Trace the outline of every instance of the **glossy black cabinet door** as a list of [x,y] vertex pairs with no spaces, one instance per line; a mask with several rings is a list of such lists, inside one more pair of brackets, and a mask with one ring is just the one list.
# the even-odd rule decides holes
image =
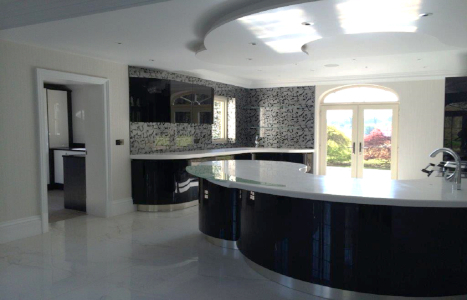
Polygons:
[[193,123],[194,121],[192,111],[193,102],[195,101],[195,97],[194,92],[192,88],[192,84],[176,81],[171,81],[171,101],[170,99],[171,106],[170,119],[172,123]]
[[63,155],[64,185],[64,207],[67,209],[71,209],[86,212],[86,171],[85,162],[86,158],[83,156]]
[[177,204],[184,203],[197,200],[198,194],[198,179],[190,175],[185,169],[189,164],[189,160],[132,160],[131,164],[132,180],[132,193],[133,203],[139,205],[154,205]]
[[160,122],[183,123],[208,124],[213,124],[213,118],[214,90],[215,89],[190,83],[152,78],[135,78],[129,77],[130,89],[130,122]]
[[167,80],[152,78],[129,78],[130,104],[130,122],[170,122],[170,88],[171,82]]
[[213,124],[213,114],[214,96],[214,92],[213,88],[208,87],[194,84],[192,86],[195,99],[193,103],[192,112],[194,123],[201,124]]
[[241,190],[233,189],[223,187],[204,179],[200,179],[199,196],[199,227],[200,231],[209,236],[225,240],[236,241],[240,236],[240,217],[241,195]]
[[307,282],[344,290],[373,294],[424,298],[467,294],[467,285],[464,281],[467,277],[467,208],[426,208],[400,207],[319,201],[272,195],[242,190],[241,219],[241,233],[237,245],[242,254],[254,262],[277,273]]
[[[451,78],[446,78],[445,93],[445,106],[444,147],[451,148],[460,156],[462,160],[467,160],[467,77],[455,77]],[[452,160],[451,155],[444,155],[444,160]]]

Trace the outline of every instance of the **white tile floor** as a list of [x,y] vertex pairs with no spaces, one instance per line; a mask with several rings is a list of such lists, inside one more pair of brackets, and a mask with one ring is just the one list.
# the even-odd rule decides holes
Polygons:
[[220,248],[207,243],[198,229],[198,206],[183,210],[167,213],[145,213],[137,212],[106,219],[89,216],[83,216],[53,223],[49,233],[0,245],[0,299],[14,300],[19,299],[97,299],[101,300],[126,299],[195,299],[273,300],[280,299],[315,300],[319,298],[295,291],[267,280],[249,268],[239,251]]

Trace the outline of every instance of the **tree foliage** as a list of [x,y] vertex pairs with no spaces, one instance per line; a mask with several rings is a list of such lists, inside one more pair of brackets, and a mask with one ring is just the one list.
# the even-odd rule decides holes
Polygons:
[[379,159],[389,161],[391,158],[391,136],[385,136],[381,130],[375,127],[368,135],[365,135],[364,140],[365,144],[364,157],[365,160],[374,159]]
[[350,162],[351,156],[351,149],[348,147],[351,145],[351,141],[343,132],[339,130],[334,126],[328,126],[327,129],[328,140],[327,145],[327,158],[328,162],[334,163],[336,162],[341,163],[346,162]]

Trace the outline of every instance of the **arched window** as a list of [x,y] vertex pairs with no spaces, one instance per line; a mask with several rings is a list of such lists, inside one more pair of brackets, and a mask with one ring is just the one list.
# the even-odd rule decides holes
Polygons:
[[325,95],[323,99],[323,103],[325,104],[362,103],[391,103],[398,102],[398,97],[396,93],[391,90],[387,88],[382,87],[373,85],[360,85],[358,86],[347,86],[338,88],[331,91]]

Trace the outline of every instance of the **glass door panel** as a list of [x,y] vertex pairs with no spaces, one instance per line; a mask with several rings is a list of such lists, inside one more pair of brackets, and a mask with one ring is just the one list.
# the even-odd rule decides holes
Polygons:
[[354,108],[341,109],[337,108],[328,108],[323,111],[325,118],[325,126],[326,130],[325,137],[326,152],[325,159],[325,170],[323,170],[326,175],[337,177],[346,177],[348,178],[356,176],[355,163],[355,149],[356,145],[355,141],[356,137],[355,131],[356,113],[356,109]]
[[358,177],[377,179],[390,179],[396,176],[392,169],[395,167],[393,153],[395,142],[394,117],[395,117],[396,107],[392,106],[369,106],[361,105],[359,108],[359,125],[358,173]]

